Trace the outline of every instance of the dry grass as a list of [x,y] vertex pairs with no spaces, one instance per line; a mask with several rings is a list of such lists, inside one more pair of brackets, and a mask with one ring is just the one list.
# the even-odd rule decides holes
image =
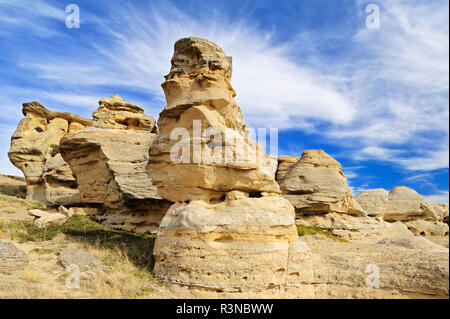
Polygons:
[[13,207],[5,207],[7,208],[3,209],[3,211],[9,214],[13,214],[17,213],[17,209]]
[[13,204],[22,206],[27,208],[28,209],[46,209],[45,205],[42,204],[38,202],[35,202],[26,200],[16,197],[3,194],[0,193],[0,202],[2,206]]
[[[17,274],[16,278],[0,276],[0,286],[11,286],[9,290],[0,291],[0,298],[131,298],[163,298],[169,296],[161,283],[151,274],[154,263],[153,252],[154,237],[150,235],[132,233],[110,229],[89,219],[85,216],[73,216],[63,225],[42,229],[36,228],[31,221],[23,221],[0,219],[0,232],[11,238],[15,245],[26,252],[30,258],[30,266],[21,274]],[[57,254],[58,248],[74,247],[83,249],[110,266],[110,270],[87,274],[83,274],[80,281],[80,289],[69,289],[66,285],[66,280],[69,275],[57,261]]]
[[28,282],[34,283],[38,283],[42,282],[43,278],[41,272],[34,270],[28,269],[23,272],[21,276],[22,279]]

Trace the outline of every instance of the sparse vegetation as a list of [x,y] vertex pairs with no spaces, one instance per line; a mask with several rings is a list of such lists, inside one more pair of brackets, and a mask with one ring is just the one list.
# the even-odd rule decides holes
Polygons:
[[56,144],[51,144],[50,147],[50,154],[53,158],[54,157],[58,154],[60,153],[60,146]]
[[313,226],[309,226],[301,224],[297,224],[297,229],[299,237],[300,236],[309,235],[307,234],[316,235],[320,235],[332,239],[336,241],[344,242],[348,242],[347,240],[343,238],[333,234],[331,231],[327,230],[315,225]]
[[13,240],[29,248],[28,253],[38,260],[54,260],[54,256],[60,248],[75,247],[85,250],[101,260],[110,267],[110,270],[100,272],[94,275],[82,277],[80,290],[74,291],[65,289],[65,281],[68,275],[61,266],[59,266],[53,261],[54,269],[50,274],[49,270],[37,271],[38,264],[19,275],[20,280],[15,283],[19,286],[14,291],[22,298],[57,298],[62,296],[69,297],[74,296],[102,298],[146,298],[160,296],[161,283],[151,274],[154,263],[153,252],[154,236],[149,234],[137,234],[108,228],[92,220],[86,216],[75,215],[68,219],[64,225],[52,226],[45,229],[37,228],[32,221],[16,220],[5,218],[0,219],[0,232],[5,234]]
[[27,208],[28,209],[46,209],[45,205],[42,204],[38,202],[35,202],[26,200],[16,197],[3,194],[0,193],[0,202],[13,203],[17,203]]

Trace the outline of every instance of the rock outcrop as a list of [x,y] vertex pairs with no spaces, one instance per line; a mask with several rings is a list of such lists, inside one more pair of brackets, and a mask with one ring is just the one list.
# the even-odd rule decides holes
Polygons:
[[236,94],[230,84],[231,72],[231,57],[226,56],[222,50],[209,41],[196,38],[186,38],[176,42],[171,71],[162,85],[167,103],[158,120],[159,135],[151,149],[150,169],[153,181],[158,188],[158,193],[163,197],[174,202],[199,199],[206,200],[219,200],[232,190],[240,190],[248,193],[253,192],[280,193],[279,187],[274,178],[276,167],[276,158],[265,155],[261,146],[248,138],[248,128],[242,120],[242,114],[234,99]]
[[302,157],[295,163],[287,167],[285,157],[281,158],[280,163],[282,170],[278,172],[277,177],[284,197],[292,203],[298,216],[305,215],[314,215],[332,213],[332,212],[357,216],[364,216],[366,215],[360,206],[354,199],[345,177],[342,171],[341,165],[334,159],[322,150],[307,150],[302,153]]
[[[14,165],[22,171],[26,179],[27,187],[27,199],[41,202],[47,205],[56,206],[62,203],[69,205],[79,203],[79,198],[76,194],[76,185],[73,184],[73,178],[70,171],[64,168],[67,164],[60,161],[55,162],[52,158],[56,155],[59,144],[64,135],[72,131],[91,125],[91,121],[70,113],[54,112],[47,109],[38,102],[23,103],[23,114],[26,116],[21,121],[12,137],[11,146],[10,150],[8,154],[11,161]],[[60,166],[55,165],[57,162]]]
[[373,235],[392,234],[395,230],[403,232],[406,227],[399,228],[388,225],[370,217],[363,209],[354,198],[342,170],[340,163],[321,150],[308,150],[303,152],[301,159],[294,156],[281,156],[277,159],[279,163],[276,176],[284,197],[290,201],[295,208],[297,223],[311,226],[315,225],[331,231],[335,234],[347,238],[358,238]]
[[[294,218],[294,209],[288,201],[280,196],[280,190],[274,178],[276,166],[272,157],[266,157],[260,145],[248,139],[248,133],[239,108],[234,100],[235,93],[230,84],[231,72],[231,59],[215,44],[207,40],[191,37],[176,41],[171,71],[162,86],[166,95],[167,104],[158,119],[159,135],[150,152],[149,173],[158,188],[158,193],[161,197],[177,202],[167,212],[160,225],[154,251],[155,259],[155,274],[180,295],[201,296],[208,293],[224,296],[257,296],[284,295],[287,285],[300,282],[299,277],[304,276],[308,247],[298,239]],[[224,162],[222,153],[211,160],[210,155],[223,149],[234,157]],[[176,149],[180,145],[193,149],[186,158]],[[194,121],[198,121],[204,134],[197,132]],[[240,148],[233,141],[233,137],[241,141],[245,147]],[[216,132],[215,138],[211,140],[211,132]],[[257,154],[255,161],[249,154]],[[224,138],[218,141],[217,134]],[[249,150],[244,157],[244,149]],[[181,142],[178,134],[183,135]]]
[[93,113],[94,119],[92,127],[77,131],[66,135],[61,141],[61,153],[65,161],[69,163],[77,182],[83,204],[90,205],[98,208],[98,218],[107,225],[117,228],[139,232],[147,232],[156,231],[160,221],[170,204],[157,195],[157,191],[146,172],[150,146],[156,138],[155,120],[150,116],[145,114],[141,107],[124,101],[120,96],[115,95],[110,98],[104,98],[99,101],[100,108]]
[[359,203],[362,208],[367,214],[368,216],[375,217],[379,217],[383,218],[386,210],[386,206],[388,201],[389,193],[384,189],[374,189],[363,191],[355,196],[355,200]]
[[388,222],[403,222],[415,235],[430,236],[444,236],[448,235],[448,225],[443,221],[449,213],[448,205],[428,202],[422,196],[412,189],[404,186],[400,186],[392,189],[389,193],[383,189],[367,190],[360,193],[355,197],[363,209],[370,215],[377,216]]

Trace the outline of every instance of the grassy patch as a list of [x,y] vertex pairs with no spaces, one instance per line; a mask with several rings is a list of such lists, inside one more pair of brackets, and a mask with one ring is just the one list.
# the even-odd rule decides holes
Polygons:
[[297,224],[297,229],[299,237],[300,236],[309,235],[307,234],[316,235],[321,235],[334,240],[342,242],[348,242],[347,240],[343,238],[333,234],[331,231],[327,230],[315,225],[313,226],[308,226],[301,224]]
[[50,154],[53,158],[54,157],[58,154],[60,153],[60,146],[56,144],[51,144],[50,147],[51,151],[50,149]]
[[0,202],[12,202],[22,204],[20,205],[24,206],[29,209],[46,209],[45,205],[42,204],[38,202],[35,202],[26,200],[16,197],[3,194],[0,194]]
[[116,263],[128,260],[143,271],[150,273],[153,269],[154,263],[153,249],[155,238],[153,235],[145,234],[140,234],[124,231],[111,229],[96,222],[85,216],[75,215],[68,219],[66,223],[62,225],[56,225],[45,228],[39,228],[35,226],[33,222],[20,220],[0,220],[0,231],[10,234],[11,238],[23,242],[33,241],[34,242],[39,242],[51,240],[60,234],[64,234],[70,237],[71,240],[84,245],[111,251],[112,252],[102,258],[107,265],[112,266]]

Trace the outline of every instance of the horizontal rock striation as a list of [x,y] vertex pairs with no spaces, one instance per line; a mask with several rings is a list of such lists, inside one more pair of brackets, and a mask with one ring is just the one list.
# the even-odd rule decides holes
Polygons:
[[[11,140],[11,147],[8,154],[11,161],[14,165],[22,171],[26,179],[27,187],[27,199],[41,202],[50,206],[56,206],[62,203],[69,205],[73,205],[79,203],[79,196],[76,195],[76,185],[70,171],[65,168],[68,164],[58,160],[56,161],[52,158],[57,154],[60,141],[65,134],[85,127],[91,125],[92,121],[70,113],[55,112],[47,109],[38,102],[23,103],[23,113],[25,116],[20,122]],[[56,162],[61,166],[54,166]],[[58,184],[59,180],[63,183]],[[44,175],[47,175],[47,181]]]
[[104,98],[99,101],[100,107],[94,114],[93,126],[66,135],[61,142],[61,153],[63,157],[69,164],[76,178],[81,197],[81,203],[99,208],[98,218],[107,225],[117,228],[139,232],[151,232],[156,230],[162,217],[170,204],[157,195],[157,190],[146,172],[150,146],[156,138],[155,120],[144,113],[140,107],[126,102],[119,96],[115,95],[110,98]]

